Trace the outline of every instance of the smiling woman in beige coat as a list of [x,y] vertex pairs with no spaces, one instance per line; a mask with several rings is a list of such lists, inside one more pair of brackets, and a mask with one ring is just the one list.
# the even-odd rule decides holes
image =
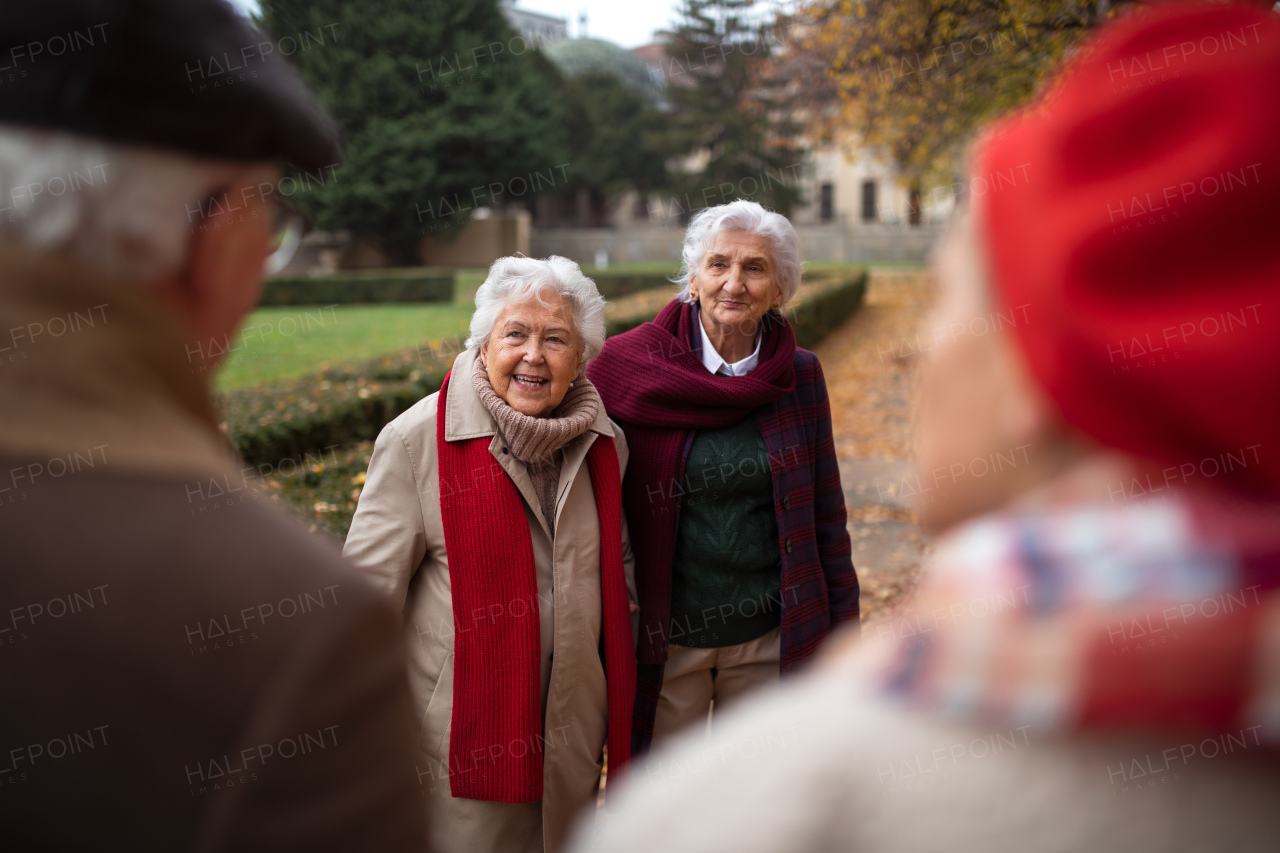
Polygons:
[[620,484],[627,458],[626,442],[581,370],[600,352],[604,337],[603,298],[572,260],[498,259],[477,294],[470,339],[440,391],[422,400],[386,426],[378,438],[344,553],[403,606],[411,683],[422,717],[418,773],[429,806],[432,846],[440,853],[557,851],[576,812],[594,803],[607,739],[612,773],[628,762],[634,675],[632,556],[621,511]]

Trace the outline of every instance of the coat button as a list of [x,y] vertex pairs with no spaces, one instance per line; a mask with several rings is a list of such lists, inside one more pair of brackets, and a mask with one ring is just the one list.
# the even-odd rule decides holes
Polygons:
[[791,500],[790,495],[785,495],[782,502],[784,509],[789,510],[791,509]]
[[503,454],[509,454],[509,449],[505,447],[502,450]]
[[787,538],[785,542],[785,549],[787,553],[791,553],[793,549],[792,542],[791,538]]

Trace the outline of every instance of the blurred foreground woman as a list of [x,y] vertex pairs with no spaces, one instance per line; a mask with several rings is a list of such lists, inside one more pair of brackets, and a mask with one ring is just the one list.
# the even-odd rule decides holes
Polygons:
[[[1280,18],[1258,6],[1161,4],[1124,16],[1081,50],[1039,103],[997,125],[976,147],[971,173],[990,189],[973,194],[937,258],[940,296],[934,328],[966,329],[936,348],[925,370],[919,436],[919,477],[937,479],[942,498],[919,509],[925,524],[945,532],[915,606],[842,645],[813,676],[729,715],[706,746],[686,738],[647,760],[595,845],[585,826],[578,849],[692,851],[1276,850],[1280,841],[1280,511],[1280,336],[1276,331],[1280,254],[1274,209],[1280,194]],[[1028,322],[993,324],[980,336],[969,321],[1015,313]]]
[[574,813],[593,804],[599,786],[603,748],[608,742],[611,779],[620,778],[628,760],[635,671],[630,552],[621,510],[621,478],[628,446],[581,369],[600,352],[604,337],[603,297],[572,260],[512,257],[496,260],[476,298],[470,338],[438,393],[425,398],[385,427],[377,442],[344,552],[404,608],[412,685],[422,718],[418,775],[429,807],[433,848],[441,853],[559,850]]

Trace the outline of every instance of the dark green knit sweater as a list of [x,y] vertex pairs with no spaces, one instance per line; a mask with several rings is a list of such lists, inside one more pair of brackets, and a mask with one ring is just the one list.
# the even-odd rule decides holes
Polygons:
[[754,640],[781,624],[781,568],[772,480],[766,448],[754,415],[729,427],[699,431],[694,437],[686,464],[684,487],[673,563],[672,644],[704,648],[718,648]]

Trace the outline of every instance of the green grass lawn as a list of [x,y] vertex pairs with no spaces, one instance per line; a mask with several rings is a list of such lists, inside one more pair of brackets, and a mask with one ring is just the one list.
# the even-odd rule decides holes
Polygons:
[[387,352],[433,340],[465,336],[474,305],[429,303],[425,304],[394,304],[272,307],[258,309],[250,317],[223,365],[216,383],[217,391],[234,390],[321,370],[323,365],[372,358]]

